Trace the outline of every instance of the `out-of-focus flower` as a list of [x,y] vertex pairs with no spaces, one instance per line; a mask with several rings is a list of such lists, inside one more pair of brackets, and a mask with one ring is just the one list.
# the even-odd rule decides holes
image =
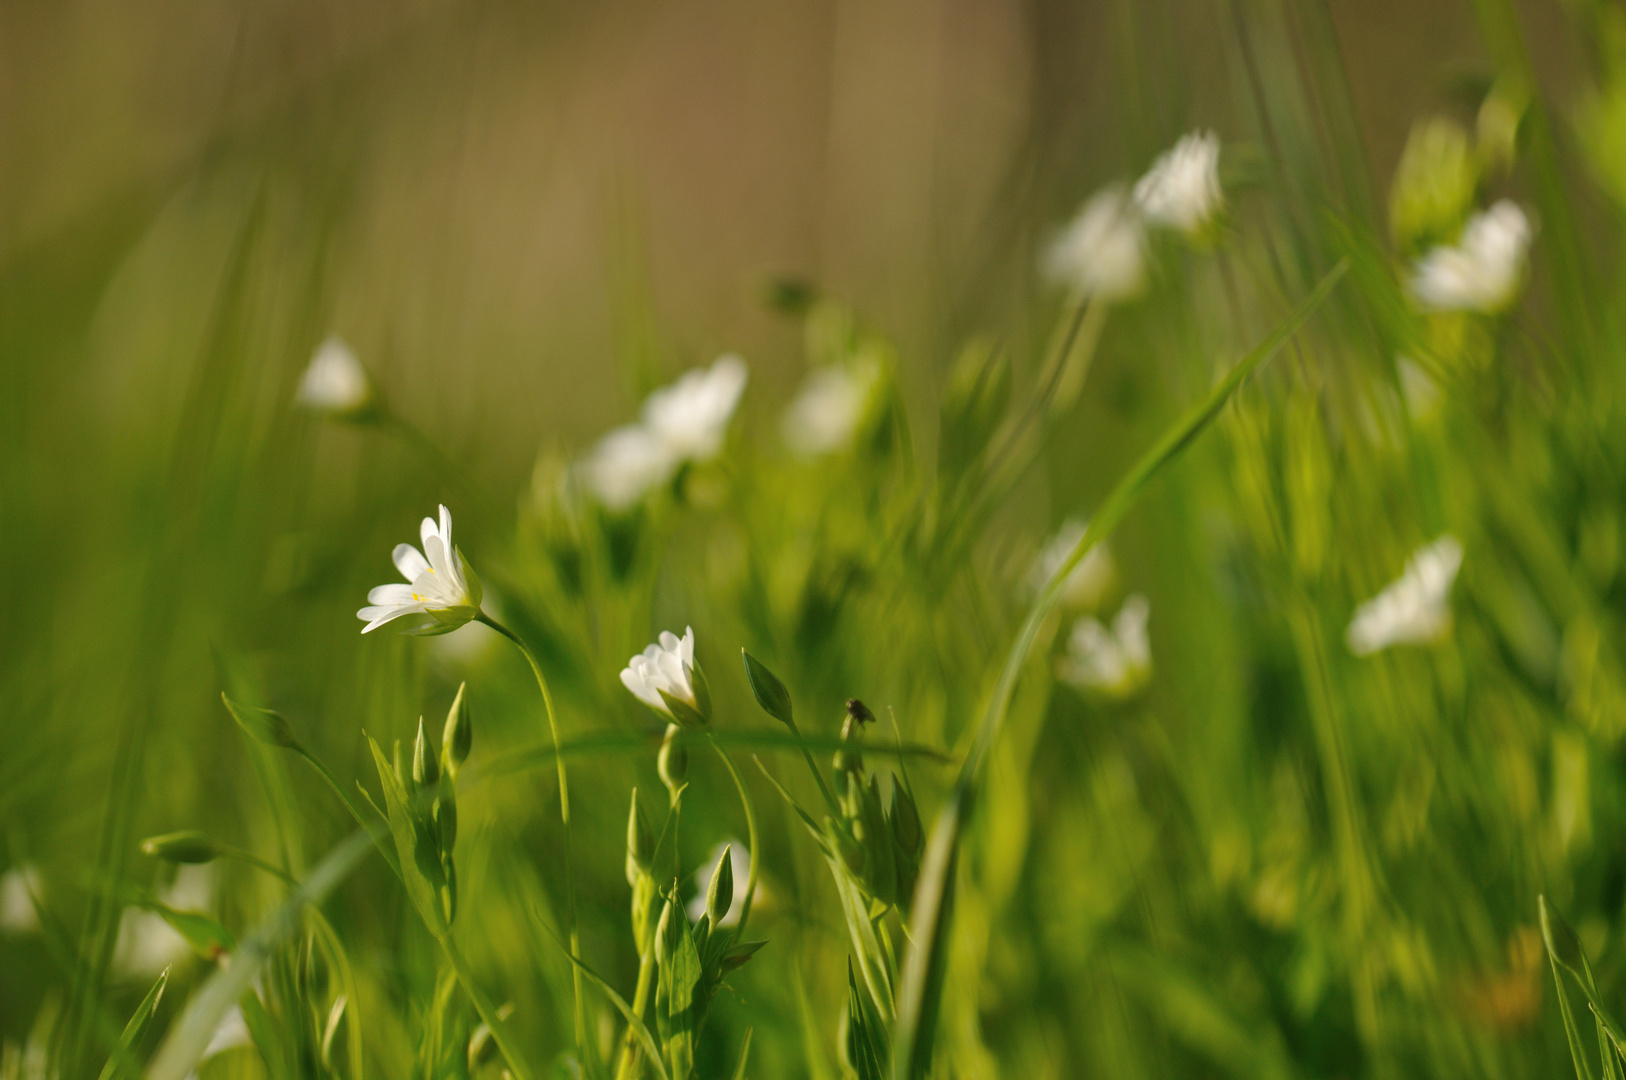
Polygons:
[[369,606],[358,611],[357,617],[367,622],[363,634],[403,616],[423,616],[407,628],[407,632],[423,635],[442,634],[463,626],[480,613],[482,588],[478,577],[452,541],[452,521],[448,508],[439,506],[440,521],[425,517],[420,528],[423,551],[407,543],[398,544],[393,553],[394,564],[410,584],[385,584],[369,591]]
[[1053,240],[1045,255],[1044,268],[1049,279],[1064,285],[1080,298],[1095,297],[1107,302],[1125,301],[1140,292],[1145,278],[1146,240],[1140,213],[1122,186],[1114,185],[1100,191],[1086,203],[1076,218]]
[[721,450],[728,426],[749,378],[745,361],[736,354],[726,354],[716,360],[710,368],[691,370],[669,386],[653,392],[643,405],[642,418],[645,428],[665,445],[678,461],[704,461],[715,457]]
[[[252,1046],[252,1036],[240,1006],[234,1004],[222,1017],[198,1061],[199,1066],[210,1059],[229,1050]],[[188,1080],[195,1080],[199,1073],[195,1070],[188,1076]]]
[[358,419],[368,414],[375,403],[374,387],[366,371],[348,345],[336,336],[327,339],[320,345],[301,378],[296,399],[303,406],[313,411],[342,419]]
[[1189,237],[1199,236],[1215,220],[1224,207],[1224,197],[1218,176],[1218,166],[1221,144],[1217,135],[1209,130],[1188,133],[1156,160],[1148,171],[1136,184],[1133,192],[1134,202],[1148,223],[1181,231]]
[[1414,300],[1424,309],[1438,311],[1462,310],[1489,313],[1501,311],[1513,301],[1521,283],[1532,232],[1531,222],[1519,206],[1508,200],[1503,200],[1469,219],[1457,244],[1434,247],[1415,263],[1409,287]]
[[1128,698],[1144,687],[1151,675],[1151,658],[1148,634],[1149,604],[1144,596],[1135,593],[1126,599],[1109,628],[1094,617],[1081,618],[1075,625],[1069,640],[1067,654],[1058,664],[1058,674],[1065,681],[1082,690],[1114,698]]
[[[736,839],[714,846],[704,865],[695,875],[696,893],[687,906],[686,912],[690,922],[697,922],[706,912],[706,902],[712,880],[721,864],[725,849],[729,855],[733,887],[732,904],[718,925],[728,928],[738,924],[748,887],[750,854],[748,847]],[[757,891],[760,900],[762,887],[759,883]]]
[[[123,911],[114,951],[113,969],[124,977],[144,981],[155,979],[165,968],[182,960],[193,952],[187,940],[155,911],[131,906]],[[182,865],[171,885],[160,891],[157,898],[162,904],[177,911],[202,912],[211,907],[214,899],[215,877],[213,867],[207,864]]]
[[[1086,555],[1068,576],[1062,588],[1061,602],[1074,611],[1095,611],[1116,579],[1116,564],[1107,545],[1099,542]],[[1084,535],[1088,523],[1078,518],[1071,518],[1063,523],[1034,564],[1028,581],[1035,596],[1065,562]]]
[[879,377],[879,367],[872,361],[864,363],[826,365],[810,373],[801,390],[784,415],[782,423],[783,437],[792,451],[803,456],[818,456],[845,448],[851,441],[870,406]]
[[621,681],[637,698],[668,719],[686,726],[704,725],[711,717],[711,703],[705,678],[694,658],[694,631],[689,626],[681,639],[667,630],[660,633],[658,641],[630,659],[627,666],[620,674]]
[[681,461],[669,446],[642,425],[632,424],[614,429],[600,440],[590,455],[578,468],[587,489],[609,510],[620,513],[636,504],[650,491],[671,479]]
[[41,928],[34,900],[42,895],[42,880],[36,866],[24,863],[13,868],[0,877],[0,933],[19,935],[36,933]]
[[1415,552],[1400,578],[1357,609],[1346,633],[1346,644],[1356,656],[1366,656],[1397,644],[1422,644],[1438,640],[1449,632],[1452,620],[1448,595],[1462,563],[1463,551],[1460,542],[1450,535],[1445,535]]

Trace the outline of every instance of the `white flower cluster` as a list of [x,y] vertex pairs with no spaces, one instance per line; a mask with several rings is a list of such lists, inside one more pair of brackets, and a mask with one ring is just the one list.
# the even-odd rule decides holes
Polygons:
[[1462,563],[1464,549],[1455,537],[1445,535],[1415,552],[1400,578],[1357,609],[1347,630],[1346,643],[1355,656],[1367,656],[1397,644],[1425,644],[1439,640],[1449,633],[1452,623],[1449,601],[1450,591]]
[[622,512],[637,504],[648,492],[670,480],[684,463],[708,461],[720,454],[730,422],[748,380],[748,368],[741,357],[727,353],[706,369],[691,370],[671,385],[653,392],[645,401],[639,422],[616,428],[603,437],[585,461],[577,465],[578,473],[587,490],[610,511]]
[[1110,185],[1088,200],[1076,218],[1061,231],[1046,251],[1043,268],[1050,279],[1069,288],[1079,298],[1096,298],[1109,303],[1130,299],[1139,293],[1144,284],[1148,226],[1174,230],[1195,241],[1208,232],[1224,210],[1225,200],[1217,172],[1221,143],[1212,131],[1187,133],[1175,146],[1159,157],[1129,192],[1120,185]]
[[1409,284],[1411,295],[1421,308],[1432,311],[1472,311],[1490,314],[1502,311],[1512,303],[1522,282],[1533,230],[1526,212],[1510,200],[1501,200],[1488,209],[1469,218],[1456,245],[1437,245],[1415,262]]

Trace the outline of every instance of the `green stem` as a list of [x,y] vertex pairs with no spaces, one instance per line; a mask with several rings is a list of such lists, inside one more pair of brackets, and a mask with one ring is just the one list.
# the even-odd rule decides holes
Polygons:
[[497,1009],[476,982],[469,964],[448,932],[437,932],[436,936],[459,981],[470,998],[482,1020],[490,1029],[514,1076],[519,1080],[534,1080],[534,1076],[525,1062],[514,1042],[513,1036]]
[[[528,661],[541,693],[555,753],[564,841],[564,871],[568,935],[571,955],[574,960],[580,961],[579,937],[574,883],[567,770],[564,757],[557,753],[561,740],[556,713],[548,682],[536,656],[526,643],[505,626],[482,611],[475,618],[513,642]],[[572,965],[575,1033],[578,1052],[585,1054],[588,1045],[580,963]]]
[[749,853],[749,865],[746,895],[741,908],[740,918],[734,929],[730,945],[738,942],[743,935],[748,921],[758,879],[758,832],[753,809],[741,776],[729,757],[708,733],[708,742],[722,760],[732,779],[740,796],[747,822]]
[[237,859],[254,866],[290,884],[299,885],[298,879],[283,869],[245,850],[233,847],[223,846],[219,848],[221,856]]
[[302,747],[294,747],[295,752],[312,767],[327,784],[347,810],[367,834],[398,880],[405,881],[400,868],[397,854],[394,849],[394,841],[387,828],[364,816],[337,783],[334,777],[322,762]]
[[[639,972],[632,1008],[635,1015],[641,1017],[646,1009],[654,974],[653,947],[652,942],[640,958]],[[616,1080],[635,1080],[639,1050],[637,1039],[633,1026],[629,1022],[623,1041],[623,1047],[616,1071]]]

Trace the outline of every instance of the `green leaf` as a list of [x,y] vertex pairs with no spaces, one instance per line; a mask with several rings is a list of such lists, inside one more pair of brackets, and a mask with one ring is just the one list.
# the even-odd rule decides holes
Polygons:
[[112,1054],[99,1075],[99,1080],[116,1080],[121,1077],[130,1080],[139,1080],[142,1072],[141,1067],[134,1057],[134,1051],[144,1036],[154,1011],[161,999],[169,978],[170,968],[166,967],[144,997],[124,1029]]
[[742,657],[749,685],[758,704],[768,715],[788,726],[794,725],[792,703],[788,690],[780,679],[766,666],[742,648]]
[[645,1056],[654,1066],[662,1080],[671,1080],[658,1045],[645,1023],[626,1001],[602,978],[580,959],[571,955],[567,946],[556,938],[555,943],[572,965],[600,991],[623,1016],[641,1047]]
[[434,854],[433,864],[438,868],[438,848],[425,844],[425,859],[419,860],[419,831],[416,820],[408,804],[408,796],[392,764],[383,754],[376,741],[369,735],[367,739],[380,778],[391,833],[395,841],[399,868],[410,899],[432,931],[439,935],[445,931],[445,913],[440,902],[438,885],[424,876],[420,864]]
[[742,1042],[742,1046],[739,1061],[733,1076],[733,1080],[746,1080],[746,1067],[748,1062],[754,1029],[748,1028]]
[[174,929],[183,936],[200,956],[212,960],[237,949],[237,942],[233,935],[212,918],[198,913],[181,911],[156,901],[146,901],[142,906],[158,914]]
[[848,966],[849,991],[847,1001],[847,1027],[845,1045],[846,1064],[855,1072],[858,1080],[884,1080],[884,1064],[886,1060],[884,1037],[876,1031],[859,990],[853,971],[852,961],[849,956]]

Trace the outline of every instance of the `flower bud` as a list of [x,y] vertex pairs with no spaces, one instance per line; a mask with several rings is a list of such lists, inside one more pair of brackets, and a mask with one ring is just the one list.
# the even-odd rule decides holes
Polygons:
[[655,930],[655,953],[657,963],[664,967],[669,963],[677,948],[676,935],[682,932],[681,921],[674,913],[674,907],[670,898],[664,902]]
[[632,792],[627,833],[627,854],[639,871],[646,873],[650,870],[654,853],[655,842],[650,824],[641,807],[636,787]]
[[428,788],[438,785],[440,775],[438,758],[428,747],[423,721],[421,716],[414,745],[412,775],[414,783],[421,788]]
[[710,917],[712,926],[720,926],[732,906],[734,897],[734,885],[731,852],[731,845],[725,845],[720,859],[713,873],[707,890],[706,911]]
[[675,800],[684,783],[688,761],[687,747],[679,740],[680,730],[677,725],[673,724],[668,726],[657,760],[657,768],[661,779]]
[[201,832],[193,830],[184,830],[149,838],[141,842],[140,847],[144,854],[175,863],[201,864],[211,862],[223,853],[215,842]]
[[894,772],[893,779],[890,818],[894,837],[901,851],[917,858],[920,853],[924,837],[918,809],[909,791]]
[[749,684],[759,706],[772,717],[789,726],[793,725],[793,714],[792,703],[787,689],[782,681],[768,668],[742,648],[742,656]]
[[467,758],[472,746],[472,719],[466,689],[466,682],[460,684],[458,692],[449,710],[443,734],[442,752],[442,764],[449,775],[455,777],[459,768]]
[[287,719],[274,711],[243,705],[233,701],[223,693],[222,700],[235,721],[250,737],[263,744],[301,751],[300,746]]

